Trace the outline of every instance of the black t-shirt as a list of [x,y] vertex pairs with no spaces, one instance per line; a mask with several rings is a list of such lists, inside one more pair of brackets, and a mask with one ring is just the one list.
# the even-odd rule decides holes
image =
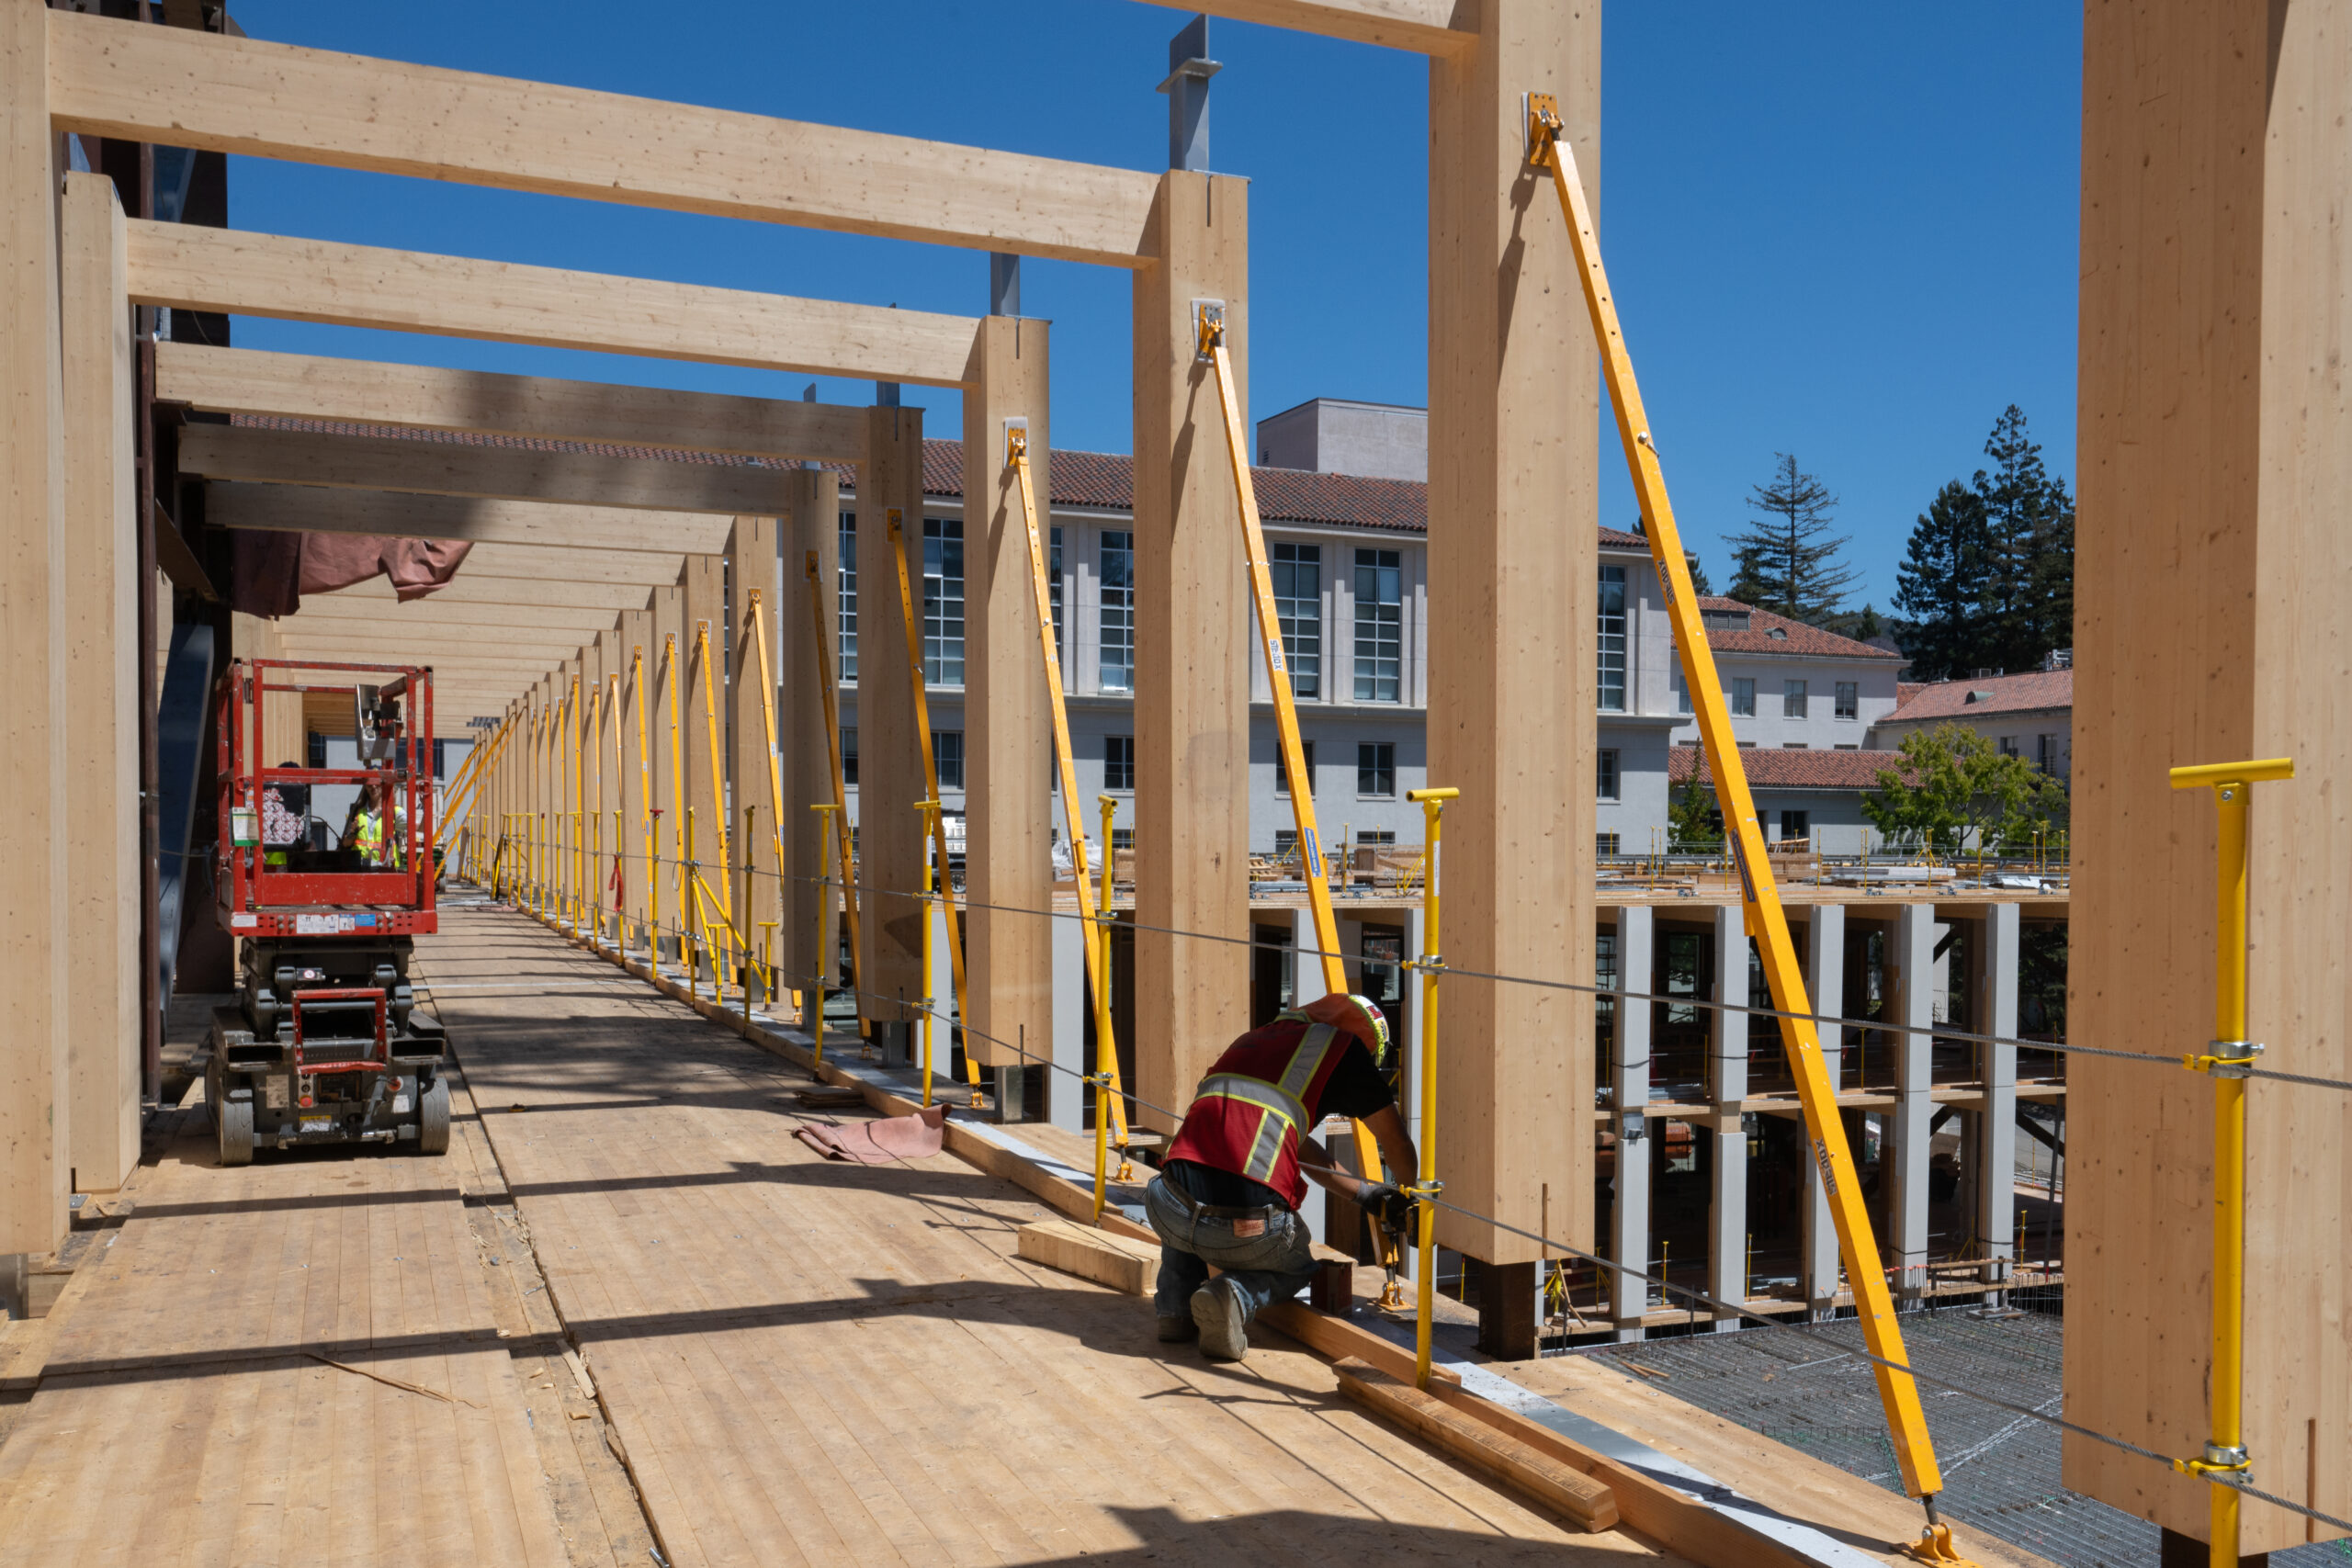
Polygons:
[[[1301,1130],[1304,1134],[1329,1116],[1340,1115],[1361,1120],[1395,1104],[1394,1095],[1363,1043],[1351,1037],[1340,1059],[1326,1081],[1317,1101],[1307,1105],[1309,1126]],[[1165,1162],[1161,1173],[1170,1184],[1198,1202],[1233,1207],[1290,1206],[1275,1190],[1248,1178],[1186,1160],[1177,1159]]]

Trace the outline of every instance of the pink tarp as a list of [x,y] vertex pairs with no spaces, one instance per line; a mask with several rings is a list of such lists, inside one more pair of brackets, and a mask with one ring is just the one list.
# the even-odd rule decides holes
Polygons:
[[402,604],[423,597],[449,582],[471,547],[469,542],[345,534],[239,531],[235,535],[233,607],[245,614],[275,618],[297,613],[303,593],[322,593],[355,585],[381,574],[389,578]]
[[813,1122],[797,1128],[795,1135],[828,1158],[871,1165],[887,1164],[939,1154],[944,1145],[944,1124],[947,1107],[937,1104],[910,1115],[846,1123]]

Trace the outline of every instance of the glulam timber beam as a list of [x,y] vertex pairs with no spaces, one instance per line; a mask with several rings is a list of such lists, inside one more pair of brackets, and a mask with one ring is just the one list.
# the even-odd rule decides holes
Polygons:
[[1429,55],[1453,55],[1469,49],[1476,40],[1482,0],[1151,0],[1182,10]]
[[977,319],[180,224],[132,220],[129,226],[130,288],[133,303],[672,359],[941,386],[960,385]]
[[309,418],[354,423],[652,446],[708,453],[852,462],[862,457],[865,418],[861,407],[318,356],[164,341],[155,344],[156,396],[208,412]]
[[[458,577],[413,604],[591,609],[615,613],[642,606],[646,588],[640,583],[578,581],[573,578],[469,576],[461,566]],[[350,588],[302,596],[308,608],[356,604],[399,604],[390,581],[379,577]]]
[[[680,551],[707,551],[724,542],[729,524],[727,517],[710,513],[634,510],[624,507],[327,487],[312,482],[281,483],[213,482],[206,486],[207,521],[216,526],[263,531],[345,533],[580,550],[642,550],[652,541],[673,543]],[[219,430],[230,427],[191,425],[188,430]]]
[[1142,173],[285,45],[56,13],[49,18],[51,121],[60,130],[507,189],[1114,265],[1135,266],[1157,179]]
[[562,561],[559,571],[551,568],[551,558],[540,547],[492,543],[474,546],[459,568],[457,581],[503,577],[543,584],[553,574],[571,583],[635,584],[640,597],[645,589],[675,581],[684,551],[581,551]]
[[611,621],[616,612],[582,605],[490,605],[448,604],[440,592],[402,605],[392,599],[350,599],[339,594],[306,596],[301,609],[287,622],[296,626],[328,624],[347,629],[378,631],[388,626],[415,626],[474,628],[483,630],[508,629],[594,633]]

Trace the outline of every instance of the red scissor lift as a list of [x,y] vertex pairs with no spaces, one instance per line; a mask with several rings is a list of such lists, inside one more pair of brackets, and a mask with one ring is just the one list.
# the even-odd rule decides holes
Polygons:
[[[223,1165],[249,1164],[254,1148],[332,1143],[407,1143],[423,1155],[446,1153],[449,1132],[445,1038],[436,1021],[415,1010],[408,972],[415,935],[435,931],[431,670],[424,668],[242,659],[230,664],[218,691],[219,834],[216,882],[219,919],[242,944],[239,1005],[216,1010],[208,1085]],[[264,758],[261,716],[266,696],[306,698],[324,693],[352,705],[358,765],[348,770],[271,765]],[[311,815],[311,791],[321,786],[355,785],[373,791],[382,832],[374,844],[342,844]]]

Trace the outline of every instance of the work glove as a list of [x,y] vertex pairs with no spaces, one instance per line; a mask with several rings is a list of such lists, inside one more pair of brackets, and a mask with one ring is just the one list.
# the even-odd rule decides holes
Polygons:
[[1416,1201],[1395,1184],[1383,1182],[1370,1186],[1361,1200],[1362,1206],[1389,1233],[1401,1235],[1408,1234],[1415,1218]]

